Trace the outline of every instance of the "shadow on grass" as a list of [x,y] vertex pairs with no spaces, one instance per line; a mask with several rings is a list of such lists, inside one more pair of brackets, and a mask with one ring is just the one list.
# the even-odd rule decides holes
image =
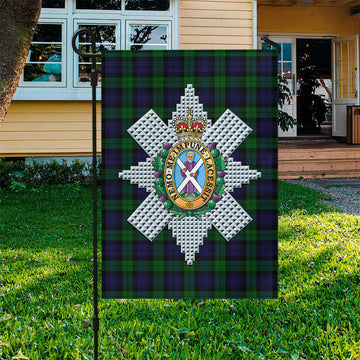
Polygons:
[[12,263],[5,265],[2,278],[2,290],[5,294],[2,298],[4,304],[13,302],[17,299],[22,299],[30,294],[33,297],[38,297],[42,295],[46,297],[52,295],[56,297],[69,296],[79,302],[85,301],[90,298],[92,282],[92,264],[89,258],[79,264],[71,260],[67,264],[67,261],[45,261],[41,264],[36,264],[32,261],[13,260]]
[[358,285],[360,280],[358,260],[359,256],[353,251],[346,253],[351,256],[344,256],[346,252],[341,244],[335,243],[323,248],[316,250],[310,255],[305,254],[299,251],[286,252],[286,258],[280,261],[279,273],[280,275],[280,297],[287,293],[292,297],[310,300],[323,298],[327,300],[331,299],[335,300],[344,296],[344,290],[351,289],[359,296],[359,287]]
[[[300,349],[309,359],[332,358],[346,358],[359,342],[359,317],[357,309],[359,305],[359,219],[339,213],[320,202],[324,195],[314,190],[280,182],[279,187],[281,217],[279,223],[280,242],[279,247],[280,300],[220,300],[193,301],[147,300],[99,300],[101,324],[124,347],[130,358],[136,359],[155,358],[174,358],[174,353],[183,359],[214,359],[218,358],[249,359],[270,359],[299,358]],[[12,317],[2,323],[10,347],[4,347],[4,357],[9,358],[15,356],[21,347],[28,358],[81,359],[90,354],[92,331],[81,327],[81,319],[91,316],[92,289],[91,194],[91,188],[50,187],[38,192],[26,191],[19,194],[0,192],[0,217],[5,219],[0,226],[2,269],[2,311]],[[119,346],[101,331],[100,358],[119,359]]]
[[280,296],[286,296],[295,299],[314,301],[342,301],[359,295],[359,282],[360,276],[356,275],[360,270],[360,256],[358,252],[360,245],[360,217],[344,214],[337,209],[321,203],[325,196],[320,192],[302,186],[286,183],[279,181],[280,202],[279,235],[279,270]]
[[279,198],[279,206],[278,210],[280,215],[290,215],[294,212],[298,211],[302,211],[309,215],[317,214],[325,212],[332,212],[336,211],[341,212],[337,208],[327,205],[320,201],[328,199],[328,195],[324,194],[319,191],[301,185],[297,185],[289,183],[282,181],[278,181],[279,190],[278,188]]
[[[13,249],[30,249],[35,252],[42,251],[47,248],[51,248],[66,252],[76,249],[83,249],[92,245],[92,190],[89,186],[79,188],[69,185],[63,186],[52,186],[36,189],[28,189],[17,193],[10,191],[0,190],[0,217],[2,221],[0,225],[0,237],[3,241],[0,246],[0,250]],[[101,215],[101,209],[99,209],[99,220]],[[99,230],[101,225],[99,221]]]

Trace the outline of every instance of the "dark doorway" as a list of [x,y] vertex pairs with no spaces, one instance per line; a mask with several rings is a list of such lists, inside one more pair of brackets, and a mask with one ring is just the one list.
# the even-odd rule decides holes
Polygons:
[[332,116],[331,112],[332,98],[331,65],[331,39],[296,39],[297,59],[297,109],[298,135],[308,135],[331,134],[331,120]]

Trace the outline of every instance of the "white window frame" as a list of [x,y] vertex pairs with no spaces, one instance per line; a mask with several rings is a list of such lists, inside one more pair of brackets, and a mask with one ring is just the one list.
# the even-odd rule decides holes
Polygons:
[[[39,23],[63,23],[63,37],[62,41],[63,45],[62,71],[63,71],[61,84],[54,82],[45,85],[45,81],[37,84],[28,82],[30,83],[25,84],[21,80],[13,100],[91,100],[91,90],[90,83],[80,83],[77,76],[78,68],[78,57],[74,52],[72,48],[72,37],[79,24],[100,24],[111,25],[116,23],[117,27],[117,49],[123,50],[128,49],[130,41],[129,36],[130,25],[164,25],[168,26],[168,39],[167,48],[177,50],[180,46],[179,0],[170,0],[170,6],[169,10],[163,11],[151,11],[125,10],[125,0],[122,0],[122,10],[98,10],[76,9],[75,0],[66,0],[65,4],[65,8],[43,8],[41,12]],[[101,85],[99,85],[97,91],[97,99],[101,99]]]
[[[62,25],[62,40],[61,44],[62,46],[61,67],[62,73],[61,77],[61,81],[57,82],[33,82],[24,80],[24,71],[21,75],[19,83],[19,86],[25,87],[36,88],[57,88],[62,87],[62,88],[66,87],[67,81],[66,61],[67,59],[67,45],[66,47],[67,37],[66,35],[67,31],[67,23],[66,19],[48,19],[44,21],[39,21],[39,24],[49,25],[53,24],[58,25]],[[27,60],[27,62],[30,58],[30,53],[29,53]],[[28,64],[28,62],[25,63]]]
[[126,50],[130,50],[131,45],[130,36],[131,31],[130,27],[133,25],[158,26],[166,26],[168,29],[167,34],[168,36],[168,40],[166,44],[166,48],[164,45],[164,50],[170,50],[172,47],[171,40],[172,38],[172,34],[171,21],[160,21],[138,20],[140,21],[132,20],[127,20],[126,23],[126,32],[125,36],[126,36],[125,42]]
[[[106,22],[98,19],[94,20],[84,19],[75,19],[74,22],[74,32],[78,30],[80,25],[104,25],[115,26],[116,46],[116,50],[120,50],[121,28],[121,20],[106,20]],[[89,82],[79,82],[79,56],[75,52],[73,55],[74,58],[73,63],[74,67],[73,74],[73,88],[89,88]],[[77,45],[79,41],[77,37]],[[91,62],[91,58],[89,61]]]

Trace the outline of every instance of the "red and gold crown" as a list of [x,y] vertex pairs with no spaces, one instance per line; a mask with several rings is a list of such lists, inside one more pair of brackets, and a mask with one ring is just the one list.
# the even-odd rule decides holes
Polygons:
[[193,118],[193,112],[192,108],[187,108],[187,114],[188,114],[186,119],[179,117],[175,117],[173,122],[178,139],[185,138],[196,138],[201,139],[206,126],[206,119],[202,117],[197,118]]

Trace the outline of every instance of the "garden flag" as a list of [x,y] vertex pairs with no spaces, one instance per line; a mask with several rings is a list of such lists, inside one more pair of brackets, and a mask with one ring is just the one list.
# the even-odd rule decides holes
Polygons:
[[104,52],[102,59],[102,163],[103,170],[102,203],[102,293],[105,298],[270,298],[277,296],[277,55],[274,51],[247,50],[198,50],[194,51],[126,51]]

